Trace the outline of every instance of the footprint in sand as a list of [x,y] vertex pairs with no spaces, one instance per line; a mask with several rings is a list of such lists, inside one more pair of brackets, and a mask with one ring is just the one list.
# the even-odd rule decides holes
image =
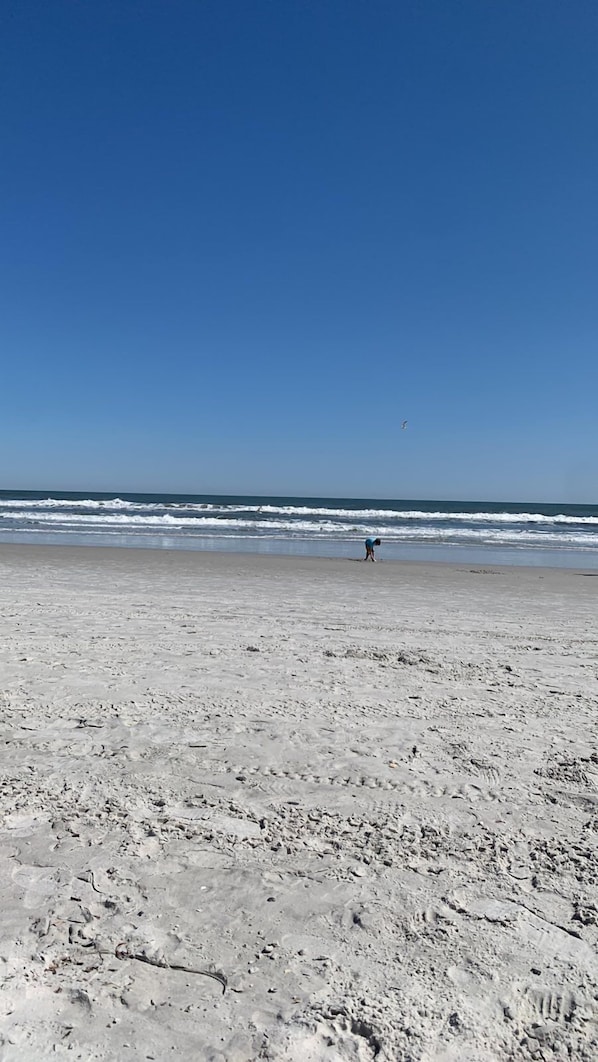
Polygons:
[[343,1014],[326,1016],[322,1015],[313,1020],[306,1019],[305,1025],[295,1022],[284,1026],[274,1035],[269,1036],[267,1045],[260,1057],[277,1062],[325,1062],[370,1062],[380,1054],[381,1044],[374,1030],[366,1023]]
[[51,868],[21,865],[12,872],[12,879],[19,888],[23,890],[22,903],[26,909],[35,909],[55,895],[60,887],[57,878],[57,872]]

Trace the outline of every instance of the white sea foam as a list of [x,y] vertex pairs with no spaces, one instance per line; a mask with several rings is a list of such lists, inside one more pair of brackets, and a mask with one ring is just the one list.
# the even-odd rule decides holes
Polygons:
[[[403,538],[394,537],[386,540],[395,544],[403,542],[417,545],[418,540],[432,545],[455,546],[483,546],[532,548],[538,550],[570,550],[576,553],[593,552],[598,548],[598,536],[546,536],[539,538],[530,533],[528,538],[513,539],[508,536],[481,538],[473,532],[452,538],[447,534],[427,538],[414,533]],[[27,527],[25,536],[70,536],[76,539],[87,537],[104,538],[116,538],[131,542],[149,540],[176,542],[176,536],[169,537],[168,528],[161,533],[159,529],[148,529],[148,534],[140,536],[132,529],[121,528],[117,529],[90,527]],[[199,536],[189,535],[177,540],[182,542],[198,538],[215,543],[221,540],[240,542],[247,541],[261,542],[274,541],[281,542],[291,540],[305,542],[317,540],[317,536],[307,535],[288,536],[282,533],[265,537],[259,534],[240,534],[233,529],[219,535],[203,534]],[[327,541],[361,542],[361,536],[345,535],[334,538],[328,537]],[[0,541],[2,541],[2,531],[0,527]]]
[[543,523],[598,524],[598,516],[579,517],[562,514],[552,516],[540,513],[478,512],[451,512],[416,510],[358,509],[315,508],[287,506],[248,507],[246,511],[253,511],[274,514],[324,516],[350,519],[356,517],[369,520],[388,520],[395,519],[406,520],[451,521],[501,523]]
[[17,508],[41,512],[52,510],[71,515],[76,509],[106,513],[114,510],[139,514],[164,513],[175,514],[177,519],[185,515],[239,514],[307,518],[320,518],[332,520],[389,521],[414,521],[439,523],[456,522],[480,524],[529,524],[598,526],[598,515],[577,516],[563,513],[548,515],[540,512],[530,513],[522,512],[456,511],[452,512],[398,509],[315,507],[286,505],[229,503],[151,502],[133,501],[116,497],[112,499],[0,499],[0,510]]
[[[67,510],[78,508],[95,509],[135,508],[144,507],[145,503],[138,503],[121,499],[117,497],[108,500],[96,499],[84,499],[78,500],[49,498],[43,499],[0,498],[0,508],[10,508],[16,505],[24,509],[40,509],[57,508]],[[147,503],[147,508],[163,509],[165,505]]]
[[[81,513],[15,509],[0,514],[0,529],[9,531],[15,528],[26,531],[43,528],[101,533],[116,531],[123,533],[176,533],[223,536],[229,534],[264,537],[361,539],[372,533],[371,523],[351,523],[321,517],[317,520],[297,517],[282,519],[266,518],[249,520],[241,515],[217,517],[214,513],[193,516],[171,513],[90,512]],[[598,534],[588,529],[571,530],[556,528],[489,526],[468,527],[455,523],[449,527],[427,522],[416,525],[412,522],[396,520],[392,526],[386,526],[381,534],[386,542],[433,542],[528,546],[598,548]],[[325,510],[328,516],[335,510]]]
[[[211,529],[233,528],[259,530],[303,531],[307,533],[320,530],[346,531],[346,526],[332,521],[325,522],[276,520],[254,520],[249,523],[246,519],[233,517],[199,516],[192,517],[178,516],[168,513],[161,515],[133,515],[114,513],[93,514],[42,512],[31,513],[16,510],[3,513],[0,517],[0,527],[7,521],[54,525],[63,525],[67,523],[74,527],[83,526],[100,528],[115,526],[132,529],[145,527],[152,528],[163,528],[171,530],[178,528]],[[353,529],[369,535],[369,525],[364,525]]]

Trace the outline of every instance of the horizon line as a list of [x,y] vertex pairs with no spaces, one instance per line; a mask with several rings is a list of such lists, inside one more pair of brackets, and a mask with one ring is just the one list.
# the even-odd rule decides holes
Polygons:
[[451,502],[473,504],[537,505],[598,506],[598,502],[580,501],[571,502],[530,499],[435,497],[416,497],[383,495],[375,496],[340,494],[266,494],[250,492],[236,493],[222,493],[214,491],[196,492],[192,491],[154,490],[132,490],[125,488],[111,490],[46,488],[10,488],[0,487],[0,494],[30,494],[67,495],[104,495],[109,498],[116,498],[122,495],[154,495],[203,498],[207,497],[227,499],[246,498],[284,500],[310,499],[317,501],[377,501],[400,502],[412,501],[423,503],[440,502],[444,503]]

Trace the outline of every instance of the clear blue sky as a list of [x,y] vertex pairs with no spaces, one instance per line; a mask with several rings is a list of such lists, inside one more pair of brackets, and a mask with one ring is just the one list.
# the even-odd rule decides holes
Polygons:
[[0,348],[1,354],[0,487],[581,501],[598,502],[598,6],[594,0],[66,0],[4,0],[0,12]]

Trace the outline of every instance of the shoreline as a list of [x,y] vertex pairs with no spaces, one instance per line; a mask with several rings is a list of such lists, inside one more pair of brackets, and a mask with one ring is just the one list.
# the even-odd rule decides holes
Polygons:
[[[559,571],[590,574],[598,574],[598,554],[584,555],[574,551],[536,550],[498,550],[492,546],[475,548],[459,547],[450,550],[446,547],[429,545],[407,548],[403,557],[384,555],[384,542],[376,562],[386,566],[412,566],[454,568],[462,566],[489,567],[518,571]],[[312,551],[290,551],[268,548],[258,549],[223,547],[220,543],[213,547],[187,547],[170,543],[166,546],[122,543],[56,542],[23,541],[21,537],[12,541],[0,537],[0,554],[9,550],[24,551],[24,555],[55,551],[75,555],[80,552],[107,556],[115,552],[157,556],[260,558],[267,564],[277,560],[342,563],[363,561],[361,546],[350,553],[346,543],[342,543],[343,551],[334,552],[334,544],[329,544],[330,551],[324,554]]]
[[486,564],[520,567],[598,568],[598,505],[562,503],[391,500],[385,499],[139,494],[124,497],[86,492],[57,497],[34,491],[20,499],[0,491],[0,543],[102,547],[334,557],[361,556],[367,536],[382,538],[382,555],[386,560]]

